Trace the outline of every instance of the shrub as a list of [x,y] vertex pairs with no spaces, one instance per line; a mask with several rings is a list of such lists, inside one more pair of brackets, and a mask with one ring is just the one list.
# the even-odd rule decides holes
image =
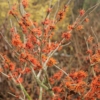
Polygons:
[[[54,39],[55,35],[57,35],[55,31],[56,28],[58,23],[65,19],[65,16],[67,12],[68,6],[68,4],[64,5],[63,9],[58,10],[58,6],[56,12],[54,16],[54,18],[50,18],[50,15],[53,9],[54,8],[50,6],[47,10],[45,19],[42,22],[38,23],[31,20],[30,17],[31,15],[24,10],[28,7],[28,0],[22,0],[19,4],[14,4],[8,12],[9,16],[14,16],[16,23],[17,21],[16,28],[11,19],[11,29],[9,29],[10,39],[8,36],[7,40],[1,32],[1,35],[5,42],[9,47],[9,51],[8,49],[6,53],[5,52],[1,50],[0,57],[1,57],[1,61],[0,72],[9,84],[9,92],[8,93],[13,96],[16,100],[20,99],[21,100],[95,100],[100,99],[100,77],[99,73],[100,73],[99,67],[100,57],[100,51],[98,38],[96,36],[93,29],[92,30],[94,37],[90,36],[89,37],[84,34],[83,35],[84,39],[85,51],[83,55],[78,55],[74,56],[78,59],[79,67],[72,68],[70,65],[72,62],[66,67],[66,65],[63,60],[59,59],[59,56],[56,57],[55,54],[59,55],[63,51],[65,46],[70,46],[74,39],[74,33],[77,34],[74,32],[81,32],[84,28],[84,24],[82,26],[82,23],[87,23],[90,21],[89,20],[87,13],[88,12],[83,9],[79,10],[79,15],[74,22],[75,23],[70,24],[66,30],[67,31],[62,31],[58,40]],[[97,4],[89,9],[90,10],[89,14],[100,4]],[[83,68],[85,66],[81,66],[83,62],[82,60],[84,60],[86,66]],[[94,38],[96,39],[97,43],[95,46],[93,42],[95,41]],[[77,55],[79,52],[76,46],[76,49]],[[74,45],[77,46],[77,42],[77,41],[74,41],[76,44]],[[93,44],[95,47],[97,49],[93,49]],[[73,66],[76,66],[76,63],[73,63]],[[83,56],[86,55],[86,57]]]

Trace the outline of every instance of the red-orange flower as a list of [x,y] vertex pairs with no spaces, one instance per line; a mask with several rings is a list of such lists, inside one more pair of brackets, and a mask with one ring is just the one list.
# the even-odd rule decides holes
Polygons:
[[81,70],[80,71],[73,73],[70,74],[70,78],[71,77],[77,82],[81,81],[87,77],[87,73]]
[[57,62],[54,58],[50,58],[47,64],[50,68],[51,67],[57,63]]
[[65,38],[66,40],[70,40],[72,35],[70,34],[72,33],[66,32],[62,34],[62,38]]
[[85,13],[85,10],[81,9],[83,10],[80,10],[80,14],[82,17]]
[[56,93],[59,93],[63,90],[59,87],[55,86],[55,88],[54,86],[52,90]]
[[27,49],[33,49],[33,43],[32,45],[31,41],[27,41],[26,46]]
[[81,26],[80,24],[78,27],[77,25],[77,30],[82,30],[83,28],[82,24]]
[[92,43],[94,38],[95,37],[89,36],[87,40],[89,43]]
[[18,33],[14,33],[16,34],[13,34],[12,39],[12,44],[17,47],[22,47],[22,42],[20,38],[20,35]]
[[88,22],[89,22],[89,19],[88,18],[84,18],[86,19],[83,21]]
[[22,83],[23,81],[23,77],[22,79],[21,77],[17,79],[17,83]]
[[74,26],[72,25],[68,25],[68,30],[70,30],[74,29]]
[[15,69],[15,64],[14,63],[10,63],[9,65],[9,69],[12,71],[16,70]]
[[9,14],[14,15],[12,16],[17,16],[18,14],[17,8],[16,4],[14,4],[11,9],[8,13]]

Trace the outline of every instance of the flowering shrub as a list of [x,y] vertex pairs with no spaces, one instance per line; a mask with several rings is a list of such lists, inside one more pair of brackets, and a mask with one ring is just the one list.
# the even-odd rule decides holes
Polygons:
[[[10,39],[5,39],[1,32],[1,34],[3,38],[8,45],[11,51],[12,57],[9,56],[9,52],[6,53],[3,51],[0,52],[1,61],[0,70],[1,75],[6,78],[10,85],[9,86],[10,88],[8,94],[14,96],[15,100],[99,100],[100,98],[100,77],[99,73],[100,73],[99,67],[100,57],[100,51],[98,38],[95,36],[97,40],[96,49],[91,49],[93,45],[94,39],[95,38],[91,36],[87,37],[83,36],[84,38],[86,48],[87,47],[85,51],[86,56],[84,60],[87,64],[88,68],[86,69],[81,69],[81,65],[76,71],[75,69],[71,69],[67,73],[66,67],[60,67],[65,65],[64,64],[60,64],[64,61],[59,61],[59,57],[55,57],[56,52],[59,53],[63,50],[64,47],[70,45],[71,41],[74,37],[73,31],[74,32],[79,32],[83,30],[85,26],[81,24],[84,23],[88,23],[89,21],[87,14],[86,16],[86,11],[82,9],[82,10],[79,11],[79,15],[71,26],[70,24],[67,29],[60,34],[61,38],[59,40],[53,41],[54,36],[56,35],[55,30],[57,26],[57,24],[64,20],[68,8],[68,4],[64,5],[64,7],[60,10],[56,12],[53,19],[50,19],[50,15],[53,9],[52,7],[48,8],[46,13],[47,13],[46,17],[45,18],[40,24],[31,20],[30,17],[31,15],[24,10],[29,6],[28,1],[29,0],[23,0],[18,4],[14,4],[8,12],[9,16],[13,16],[15,19],[17,23],[17,27],[14,26],[12,20],[11,21],[11,29],[9,29]],[[81,56],[78,55],[78,60],[80,63]],[[91,12],[90,13],[94,10],[95,5],[94,7],[90,8]],[[17,9],[20,8],[22,9]],[[75,67],[75,62],[74,65]]]

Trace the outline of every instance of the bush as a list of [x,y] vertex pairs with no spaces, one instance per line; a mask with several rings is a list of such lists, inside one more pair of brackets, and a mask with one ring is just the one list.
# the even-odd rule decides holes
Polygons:
[[[49,17],[53,10],[53,6],[50,6],[47,10],[45,19],[39,23],[35,22],[30,19],[30,14],[25,11],[28,6],[28,0],[23,0],[20,2],[10,7],[8,14],[9,16],[13,16],[16,20],[10,20],[11,27],[9,30],[9,36],[4,35],[2,30],[1,33],[1,47],[4,46],[6,50],[2,48],[0,51],[0,64],[1,62],[0,68],[0,72],[2,77],[1,81],[6,80],[7,84],[7,91],[8,95],[6,95],[5,99],[8,100],[9,96],[14,100],[70,100],[99,100],[100,98],[100,68],[99,70],[100,54],[99,41],[92,27],[91,30],[93,34],[89,35],[83,31],[86,25],[89,25],[89,19],[88,17],[90,13],[94,11],[99,4],[97,4],[86,11],[83,9],[80,10],[78,16],[75,21],[64,30],[60,30],[61,34],[56,31],[57,25],[63,20],[65,20],[69,3],[65,4],[62,9],[59,9],[59,1],[53,18]],[[58,39],[53,38],[57,35],[59,34]],[[14,25],[15,21],[18,22]]]

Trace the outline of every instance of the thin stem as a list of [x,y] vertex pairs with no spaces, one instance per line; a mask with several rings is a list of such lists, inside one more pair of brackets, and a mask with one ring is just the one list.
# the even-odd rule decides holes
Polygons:
[[37,80],[37,83],[46,90],[50,92],[49,93],[53,96],[56,95],[52,92],[54,91],[49,90],[49,89],[46,85],[42,83],[38,77],[36,75],[34,70],[32,66],[33,66],[33,63],[31,67],[30,65],[30,67],[36,80]]
[[54,65],[56,68],[60,70],[67,76],[73,81],[75,81],[68,75],[70,74],[67,74],[64,70],[60,68],[56,65]]
[[53,23],[54,23],[57,13],[58,13],[60,0],[58,0],[58,6],[55,14],[53,19]]
[[[7,93],[11,95],[12,95],[12,96],[17,98],[17,96],[10,92]],[[26,100],[20,97],[18,98],[21,100]]]
[[99,44],[99,41],[92,27],[91,28],[93,34],[94,34],[97,44]]
[[43,88],[41,86],[40,89],[39,100],[42,100],[42,96]]
[[21,89],[25,94],[28,99],[28,100],[32,100],[32,99],[29,95],[25,89],[22,85],[21,83],[20,85],[19,85]]

